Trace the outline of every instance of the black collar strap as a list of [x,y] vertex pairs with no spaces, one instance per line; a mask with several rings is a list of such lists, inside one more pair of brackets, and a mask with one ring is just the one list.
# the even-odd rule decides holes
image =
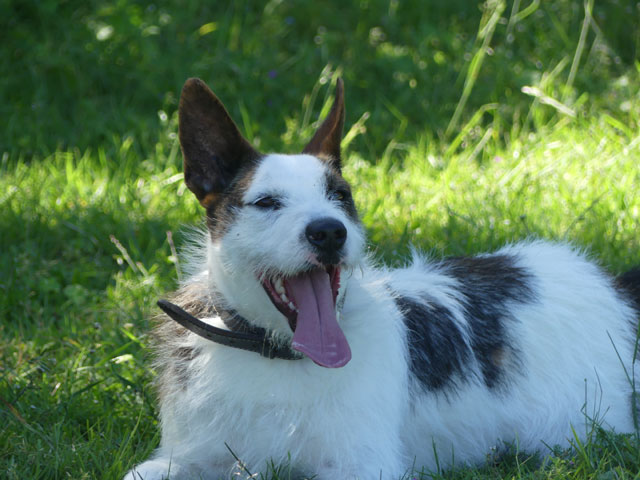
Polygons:
[[239,326],[244,332],[225,330],[208,324],[190,314],[178,306],[168,301],[160,299],[157,304],[168,316],[188,330],[202,337],[219,344],[258,353],[263,356],[270,359],[276,358],[280,359],[293,360],[304,358],[302,354],[295,352],[290,348],[273,342],[264,329],[250,326],[248,322],[237,314],[230,315],[227,319],[223,318],[224,322],[232,328]]

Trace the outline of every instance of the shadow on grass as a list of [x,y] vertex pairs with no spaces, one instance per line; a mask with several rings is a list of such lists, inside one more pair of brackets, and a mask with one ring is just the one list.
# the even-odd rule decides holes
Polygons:
[[[192,75],[208,80],[249,136],[267,151],[280,148],[280,135],[291,121],[305,123],[299,112],[302,99],[309,94],[326,65],[343,68],[347,94],[347,125],[353,124],[366,111],[372,112],[366,138],[355,139],[355,147],[374,161],[391,142],[412,141],[426,131],[441,136],[455,109],[472,59],[481,43],[475,36],[482,28],[484,9],[498,2],[472,3],[465,0],[344,2],[333,0],[321,4],[301,1],[283,2],[165,2],[144,7],[135,2],[121,1],[58,2],[54,1],[5,1],[1,13],[7,21],[1,44],[0,114],[3,119],[0,152],[48,154],[57,148],[110,146],[112,138],[135,137],[144,155],[152,152],[162,116],[174,112],[182,82]],[[524,16],[506,5],[462,118],[467,118],[486,103],[499,102],[502,106],[493,118],[509,132],[517,117],[526,115],[531,100],[519,91],[525,85],[532,85],[574,54],[584,16],[582,0],[559,0],[555,2],[532,2],[533,10]],[[591,52],[581,66],[575,84],[577,93],[587,92],[595,102],[610,85],[610,80],[623,74],[637,56],[640,33],[629,26],[638,13],[628,12],[622,2],[595,5],[594,18],[599,30],[590,29],[586,40]],[[319,105],[312,105],[311,120],[316,118]]]

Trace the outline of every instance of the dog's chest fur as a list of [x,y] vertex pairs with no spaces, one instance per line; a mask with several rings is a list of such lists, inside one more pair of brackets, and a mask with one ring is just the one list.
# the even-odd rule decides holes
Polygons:
[[622,277],[618,283],[570,246],[533,241],[506,247],[492,255],[431,261],[416,254],[407,267],[393,270],[375,267],[366,254],[365,238],[348,185],[341,175],[339,143],[344,113],[341,84],[331,112],[302,155],[258,154],[242,138],[215,96],[202,84],[190,80],[181,98],[181,135],[187,184],[207,210],[208,232],[203,237],[199,268],[177,293],[174,301],[206,322],[227,329],[222,312],[232,311],[250,325],[265,329],[271,339],[305,354],[297,360],[272,359],[202,339],[165,318],[158,323],[156,344],[162,440],[155,457],[134,469],[127,478],[159,479],[168,473],[174,478],[227,478],[237,466],[235,455],[253,472],[264,470],[269,462],[291,465],[298,476],[317,474],[319,479],[398,479],[413,465],[431,470],[456,463],[480,462],[491,449],[512,442],[525,451],[545,451],[545,445],[567,445],[574,432],[584,439],[595,422],[621,432],[633,431],[631,389],[638,309],[631,298],[636,276]]

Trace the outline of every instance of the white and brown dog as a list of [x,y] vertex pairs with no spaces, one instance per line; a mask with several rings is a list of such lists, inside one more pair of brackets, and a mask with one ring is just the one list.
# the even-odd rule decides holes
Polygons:
[[535,241],[509,246],[486,256],[429,261],[415,254],[409,267],[393,270],[373,266],[365,251],[366,240],[348,184],[342,176],[340,145],[344,119],[343,86],[338,80],[334,106],[301,155],[260,154],[245,140],[219,100],[201,80],[189,79],[183,89],[179,107],[180,133],[186,184],[206,209],[208,230],[203,242],[202,262],[170,303],[160,304],[167,313],[156,330],[162,443],[153,457],[128,473],[126,479],[200,478],[227,479],[242,460],[246,471],[264,471],[269,462],[290,465],[296,478],[314,475],[319,479],[399,479],[414,467],[431,469],[482,461],[494,446],[509,443],[527,452],[548,451],[548,446],[567,446],[574,433],[585,439],[594,423],[617,432],[633,432],[638,405],[634,396],[637,323],[640,299],[640,272],[634,271],[614,279],[571,247]]

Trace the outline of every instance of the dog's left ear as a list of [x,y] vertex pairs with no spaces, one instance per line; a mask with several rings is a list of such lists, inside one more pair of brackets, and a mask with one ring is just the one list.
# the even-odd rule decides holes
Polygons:
[[337,78],[335,97],[334,102],[328,115],[304,149],[302,153],[314,155],[319,157],[327,161],[340,172],[341,166],[341,154],[340,145],[342,138],[345,114],[343,86],[343,82],[341,78]]
[[187,80],[182,90],[179,107],[179,137],[184,159],[184,175],[186,184],[205,208],[210,207],[229,186],[244,166],[261,156],[242,135],[221,102],[202,80],[195,78]]

